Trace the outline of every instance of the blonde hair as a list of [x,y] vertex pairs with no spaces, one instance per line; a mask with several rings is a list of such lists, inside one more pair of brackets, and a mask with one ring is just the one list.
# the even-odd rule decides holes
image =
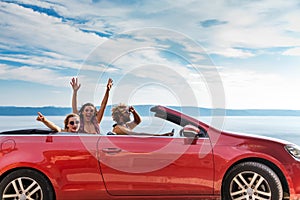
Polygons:
[[112,108],[112,117],[114,121],[118,122],[120,118],[120,116],[121,116],[126,113],[128,113],[128,106],[126,104],[122,103],[121,103],[117,105]]
[[72,114],[68,114],[65,118],[64,123],[65,127],[63,128],[68,129],[67,124],[68,126],[69,120],[72,116],[73,117],[78,117],[76,118],[80,119],[79,115],[78,115],[74,113],[70,113]]

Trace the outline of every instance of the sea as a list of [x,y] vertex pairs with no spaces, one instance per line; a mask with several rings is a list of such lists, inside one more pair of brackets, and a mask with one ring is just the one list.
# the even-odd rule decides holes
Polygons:
[[[231,132],[235,132],[241,134],[246,133],[244,134],[260,135],[285,140],[291,142],[300,146],[300,116],[229,116],[214,118],[206,116],[202,117],[201,116],[196,118],[205,123],[213,126],[220,130]],[[35,128],[48,129],[40,122],[36,121],[36,116],[0,116],[0,132],[10,130],[28,129]],[[170,123],[166,123],[165,120],[154,118],[151,116],[142,116],[142,123],[134,130],[138,132],[154,133],[152,132],[161,133],[168,132],[175,128],[175,133],[178,133],[180,129],[177,125]],[[102,121],[100,126],[102,135],[112,130],[112,126],[114,123],[111,117],[105,116]],[[63,127],[63,121],[66,116],[48,116],[47,118],[59,126]]]

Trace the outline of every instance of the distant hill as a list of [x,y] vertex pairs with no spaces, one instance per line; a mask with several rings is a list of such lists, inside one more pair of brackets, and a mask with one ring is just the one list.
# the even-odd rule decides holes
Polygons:
[[[244,109],[246,110],[238,109],[229,109],[225,110],[219,109],[212,109],[206,108],[190,107],[172,106],[168,106],[168,107],[182,112],[189,115],[196,116],[211,116],[222,115],[225,113],[226,116],[300,116],[300,110],[292,110],[260,109]],[[33,116],[37,115],[37,112],[40,112],[47,116],[63,116],[73,111],[70,107],[54,107],[50,106],[42,107],[26,107],[4,106],[0,106],[0,116]],[[150,115],[150,109],[153,105],[136,105],[135,108],[142,116],[146,116]],[[107,106],[105,112],[105,116],[111,116],[111,106]]]
[[44,107],[23,107],[5,106],[0,106],[0,116],[28,116],[37,115],[37,112],[40,112],[45,115],[52,116],[63,116],[71,112],[71,108],[61,107],[54,107],[50,106]]

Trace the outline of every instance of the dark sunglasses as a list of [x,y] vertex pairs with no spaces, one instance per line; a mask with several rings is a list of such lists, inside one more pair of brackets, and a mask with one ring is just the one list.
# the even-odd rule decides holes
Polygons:
[[74,121],[70,121],[69,123],[70,125],[74,125],[75,123],[77,124],[81,123],[79,121],[75,121],[74,123]]

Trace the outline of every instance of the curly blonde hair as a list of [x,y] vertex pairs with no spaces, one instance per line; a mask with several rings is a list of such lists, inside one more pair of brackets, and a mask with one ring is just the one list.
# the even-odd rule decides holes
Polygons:
[[123,114],[128,113],[128,106],[126,104],[122,103],[121,103],[117,105],[112,108],[112,117],[114,121],[118,122],[120,118],[120,116],[125,115]]

